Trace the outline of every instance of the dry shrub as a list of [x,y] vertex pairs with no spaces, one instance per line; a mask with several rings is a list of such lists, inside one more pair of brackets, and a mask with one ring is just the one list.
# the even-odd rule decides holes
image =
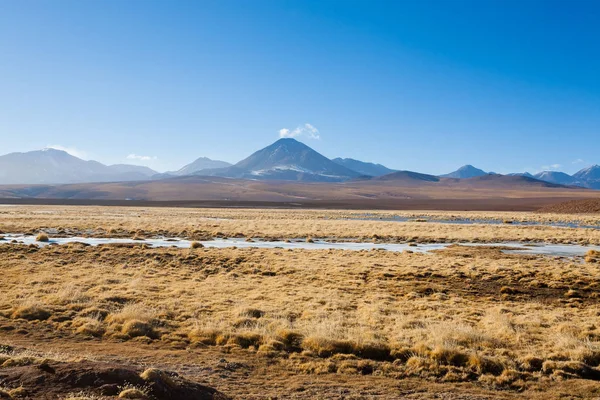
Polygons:
[[176,388],[178,385],[173,379],[171,375],[164,371],[154,368],[149,368],[140,374],[140,376],[143,380],[148,381],[158,382],[167,387],[172,388]]
[[410,375],[420,375],[424,374],[429,375],[438,371],[438,366],[433,360],[428,357],[421,356],[417,355],[414,355],[408,359],[406,363],[406,372]]
[[354,374],[369,375],[373,373],[375,369],[375,365],[372,361],[364,360],[347,360],[341,362],[338,367],[337,370],[338,373],[350,374]]
[[283,343],[276,341],[271,341],[265,344],[261,344],[258,348],[257,354],[264,356],[271,357],[269,358],[274,358],[280,355],[280,351],[284,349]]
[[248,309],[244,309],[239,312],[239,316],[257,319],[263,317],[265,314],[265,312],[259,309],[253,308],[246,308]]
[[548,360],[543,363],[542,372],[546,374],[557,374],[564,373],[585,379],[591,379],[596,380],[600,379],[600,371],[592,368],[581,362],[573,361],[556,361]]
[[112,329],[129,338],[140,337],[147,337],[153,339],[159,338],[159,334],[155,331],[154,327],[157,321],[158,312],[155,309],[149,308],[142,304],[138,303],[132,303],[126,305],[118,312],[110,314],[106,317],[105,321],[111,325]]
[[250,329],[254,327],[256,327],[257,322],[256,319],[248,318],[240,318],[238,319],[237,319],[231,323],[232,327],[236,329]]
[[236,345],[242,348],[248,348],[252,346],[258,347],[262,340],[262,336],[258,334],[249,332],[244,332],[240,333],[233,334],[228,338],[227,344],[232,345]]
[[151,322],[155,320],[158,314],[156,310],[148,307],[140,303],[131,303],[127,304],[121,309],[118,312],[109,314],[105,321],[112,323],[124,323],[130,320],[138,320],[146,322]]
[[197,241],[193,241],[192,243],[191,241],[190,247],[193,249],[203,248],[204,246],[203,244]]
[[501,387],[510,386],[516,382],[523,379],[524,374],[518,371],[511,369],[505,369],[500,375],[496,377],[495,384]]
[[285,347],[286,351],[300,351],[302,347],[302,343],[305,337],[299,332],[287,329],[279,329],[276,333],[277,338]]
[[439,364],[446,365],[450,365],[460,367],[466,366],[469,361],[469,355],[460,351],[456,348],[441,347],[437,347],[430,352],[430,357]]
[[29,395],[26,389],[22,387],[19,387],[11,390],[9,390],[9,394],[10,398],[25,398]]
[[354,352],[355,348],[354,344],[348,340],[337,340],[320,337],[306,337],[302,343],[302,347],[307,350],[311,351],[319,357],[329,357],[335,354],[341,353],[344,354],[351,354]]
[[159,336],[150,323],[144,321],[136,320],[127,320],[123,325],[121,331],[122,333],[131,337],[142,337],[144,336],[155,340]]
[[[498,326],[493,326],[494,335],[489,334],[472,326],[461,323],[441,323],[428,326],[428,335],[435,346],[450,347],[479,348],[494,348],[499,346],[499,342],[498,338],[501,334],[506,335],[506,332],[499,332]],[[499,323],[496,319],[494,322]]]
[[390,359],[390,347],[386,344],[379,342],[367,342],[365,343],[360,343],[355,345],[353,353],[362,358],[382,361]]
[[34,357],[28,356],[17,356],[9,358],[2,363],[2,367],[9,367],[24,366],[33,365],[39,363],[40,360]]
[[57,304],[63,305],[77,303],[81,304],[88,303],[90,299],[84,292],[81,288],[74,285],[68,285],[63,287],[53,294],[48,297],[48,301]]
[[544,361],[543,359],[532,355],[528,355],[523,357],[518,360],[521,369],[528,372],[532,372],[541,371]]
[[47,320],[52,315],[51,312],[42,305],[34,302],[27,302],[14,309],[11,315],[11,318],[16,319],[37,320]]
[[82,310],[79,314],[80,316],[85,317],[93,318],[99,320],[103,320],[109,315],[109,311],[103,308],[100,308],[96,306],[92,306]]
[[501,374],[505,367],[502,362],[493,358],[487,357],[477,354],[471,354],[469,357],[468,364],[467,364],[470,368],[476,372],[481,375],[486,374],[497,375]]
[[43,233],[39,233],[36,237],[36,241],[41,242],[49,242],[49,236],[45,233],[41,232]]
[[502,288],[501,286],[500,293],[502,294],[506,294],[511,295],[520,293],[515,289],[510,287],[504,286]]
[[405,362],[414,355],[414,352],[412,348],[406,347],[398,347],[400,348],[395,348],[391,349],[390,353],[390,357],[395,360],[395,364],[399,363],[403,363]]
[[118,397],[118,398],[125,399],[149,399],[148,395],[145,390],[139,388],[135,388],[131,387],[133,388],[127,388],[121,391]]
[[187,336],[191,343],[199,343],[207,345],[217,345],[217,338],[223,333],[219,330],[214,328],[195,328],[189,332]]
[[73,322],[73,326],[76,327],[76,332],[88,336],[99,337],[103,336],[106,330],[101,320],[97,318],[85,317],[76,318]]
[[585,261],[589,263],[599,263],[600,261],[600,251],[594,250],[590,250],[586,253],[585,257]]
[[82,391],[77,393],[72,393],[68,395],[63,399],[61,400],[99,400],[102,398],[98,396],[93,394],[89,394]]

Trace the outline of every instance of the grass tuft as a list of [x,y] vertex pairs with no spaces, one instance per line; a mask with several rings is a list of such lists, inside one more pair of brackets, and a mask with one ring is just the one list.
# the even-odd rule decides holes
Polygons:
[[45,233],[41,232],[43,233],[39,233],[36,237],[36,241],[41,242],[49,242],[49,236]]

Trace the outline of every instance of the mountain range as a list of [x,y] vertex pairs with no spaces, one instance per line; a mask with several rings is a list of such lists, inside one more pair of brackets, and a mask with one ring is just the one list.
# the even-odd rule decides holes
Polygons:
[[600,189],[600,166],[596,165],[582,170],[573,175],[555,171],[544,171],[533,175],[525,172],[505,175],[506,179],[487,178],[501,175],[484,171],[471,165],[466,165],[453,172],[438,176],[409,171],[397,171],[382,165],[349,158],[339,158],[329,159],[303,143],[291,138],[283,138],[232,165],[226,162],[202,157],[176,171],[160,174],[147,167],[127,164],[105,165],[96,161],[85,161],[60,150],[48,149],[23,153],[12,153],[0,157],[0,184],[61,184],[95,182],[141,181],[171,179],[188,176],[206,176],[257,181],[335,182],[360,181],[369,180],[375,182],[437,182],[441,179],[468,180],[478,179],[504,183],[545,182],[554,185],[572,186],[596,189]]
[[351,158],[333,158],[332,161],[349,169],[357,172],[365,176],[372,176],[376,177],[396,172],[395,170],[388,168],[380,164],[378,164],[356,160]]
[[[567,174],[559,171],[543,171],[535,174],[531,174],[527,172],[521,173],[514,173],[506,174],[506,176],[517,176],[530,178],[559,185],[580,187],[592,189],[600,190],[600,165],[593,165],[578,172],[572,175]],[[484,171],[470,165],[466,165],[451,173],[440,176],[443,177],[464,179],[489,175],[494,175],[494,173]]]
[[158,172],[147,167],[134,165],[120,164],[107,166],[96,161],[86,161],[71,155],[65,151],[48,148],[42,150],[23,153],[11,153],[0,157],[0,184],[35,184],[122,181],[148,180]]
[[457,170],[448,174],[441,175],[441,177],[455,178],[460,179],[464,179],[477,177],[487,175],[488,173],[471,165],[466,165],[461,167]]

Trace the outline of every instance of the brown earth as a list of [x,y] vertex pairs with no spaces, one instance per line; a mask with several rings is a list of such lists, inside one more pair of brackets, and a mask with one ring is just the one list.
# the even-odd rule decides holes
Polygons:
[[487,177],[460,180],[443,178],[435,182],[411,179],[353,181],[340,183],[307,183],[283,181],[257,181],[209,177],[187,177],[148,182],[99,183],[60,185],[16,185],[0,187],[0,197],[6,198],[2,202],[29,201],[33,199],[45,202],[61,200],[68,204],[102,204],[113,205],[117,204],[152,205],[229,207],[264,207],[370,209],[429,209],[452,210],[534,210],[559,201],[587,198],[598,198],[600,194],[596,191],[550,184],[520,177],[486,176]]
[[600,213],[600,199],[587,199],[583,200],[573,200],[545,206],[540,209],[539,212],[552,213],[577,214],[596,213]]
[[467,198],[459,199],[443,198],[393,199],[343,200],[336,201],[318,200],[275,201],[191,200],[155,201],[143,200],[113,200],[91,199],[62,199],[40,198],[0,198],[0,204],[31,205],[99,206],[142,207],[170,207],[193,208],[248,208],[271,209],[313,209],[336,210],[420,210],[465,211],[536,211],[545,206],[551,206],[561,201],[562,197],[507,197]]
[[31,365],[21,359],[12,366],[0,368],[0,384],[6,388],[13,388],[6,390],[12,398],[49,399],[63,398],[68,394],[85,393],[86,399],[94,395],[100,398],[113,399],[128,388],[143,388],[146,396],[158,400],[227,400],[226,396],[211,388],[191,382],[175,373],[162,371],[157,369],[146,370],[136,367],[129,367],[119,363],[106,363],[91,361],[64,362],[49,360],[27,360]]

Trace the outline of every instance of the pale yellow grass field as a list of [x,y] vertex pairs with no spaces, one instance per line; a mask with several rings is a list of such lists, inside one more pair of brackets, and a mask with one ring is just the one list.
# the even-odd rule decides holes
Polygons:
[[531,257],[504,256],[497,250],[453,248],[440,254],[399,254],[381,251],[303,251],[244,249],[202,249],[190,250],[105,247],[91,248],[76,244],[42,249],[2,246],[4,295],[0,303],[4,327],[16,320],[44,320],[33,324],[83,335],[149,343],[156,339],[177,348],[200,345],[248,348],[259,356],[289,358],[296,368],[307,373],[324,373],[346,368],[403,376],[421,375],[456,380],[479,379],[493,385],[518,384],[554,376],[590,377],[590,370],[600,363],[600,318],[597,314],[599,276],[596,263],[585,264]]
[[[544,383],[575,379],[600,380],[600,317],[598,313],[600,278],[598,253],[585,260],[503,254],[499,249],[455,246],[439,252],[426,254],[371,251],[252,249],[152,249],[144,245],[91,247],[78,244],[43,247],[1,244],[2,292],[0,299],[0,331],[34,331],[56,343],[69,337],[179,349],[217,348],[279,363],[299,374],[353,374],[434,380],[441,382],[473,382],[491,389],[540,390]],[[376,235],[387,240],[524,240],[570,241],[600,243],[597,230],[502,225],[460,225],[344,220],[362,214],[343,211],[217,210],[37,207],[15,207],[0,211],[0,229],[5,232],[36,232],[49,228],[129,235],[134,234],[239,235],[257,237],[333,237],[360,240]],[[519,213],[460,213],[461,217],[539,220],[550,217]],[[593,220],[594,216],[560,217],[576,221]],[[427,213],[450,219],[458,213]],[[416,218],[426,213],[405,213]]]
[[[6,232],[33,233],[50,228],[76,231],[80,234],[99,236],[136,236],[168,235],[201,239],[216,236],[240,236],[272,239],[313,237],[324,238],[342,238],[356,240],[371,240],[376,236],[379,240],[398,241],[412,240],[423,241],[542,241],[565,243],[600,244],[600,230],[565,228],[545,226],[518,226],[509,224],[495,225],[477,224],[473,225],[445,224],[430,222],[400,222],[380,220],[357,220],[353,218],[364,218],[365,212],[337,211],[243,209],[200,209],[101,207],[62,207],[58,206],[28,207],[21,206],[0,208],[0,230]],[[458,218],[483,219],[493,219],[505,221],[556,222],[574,222],[587,225],[600,225],[600,218],[596,215],[585,215],[541,214],[517,212],[398,212],[372,211],[367,214],[385,219],[394,216],[413,218],[431,217],[450,220]]]

